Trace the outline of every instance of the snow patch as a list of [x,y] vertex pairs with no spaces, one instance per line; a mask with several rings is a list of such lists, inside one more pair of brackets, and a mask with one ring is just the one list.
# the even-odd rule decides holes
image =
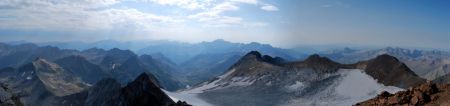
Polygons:
[[112,67],[110,68],[115,69],[116,65],[117,64],[112,64]]
[[286,87],[288,91],[297,91],[302,90],[305,86],[302,82],[298,81],[297,80],[294,84],[287,86]]
[[272,81],[270,81],[265,84],[267,86],[271,86],[272,85]]
[[177,102],[178,100],[182,101],[186,101],[187,103],[192,105],[195,106],[213,106],[213,105],[209,103],[198,97],[198,95],[194,93],[182,92],[170,92],[162,89],[173,101]]
[[26,78],[27,80],[31,80],[33,78],[31,76],[27,76]]

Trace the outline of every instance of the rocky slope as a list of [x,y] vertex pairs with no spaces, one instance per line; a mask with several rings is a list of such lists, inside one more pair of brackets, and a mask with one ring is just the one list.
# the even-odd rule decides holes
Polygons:
[[431,83],[429,82],[413,88],[409,88],[409,89],[405,91],[401,91],[394,94],[391,94],[387,92],[384,92],[372,99],[356,104],[356,106],[376,106],[374,105],[381,106],[379,105],[388,106],[408,105],[411,106],[445,106],[450,105],[450,85],[448,84],[437,84]]

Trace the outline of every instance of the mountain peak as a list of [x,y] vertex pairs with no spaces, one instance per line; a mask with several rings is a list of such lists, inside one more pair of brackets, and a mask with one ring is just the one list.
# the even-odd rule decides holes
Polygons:
[[163,92],[159,87],[157,84],[153,83],[154,80],[150,74],[143,73],[137,77],[134,81],[130,83],[122,89],[122,93],[123,93],[126,104],[133,105],[146,105],[151,104],[155,105],[162,106],[173,104],[174,104],[174,101],[170,99],[170,97]]
[[387,61],[400,62],[397,58],[388,54],[380,54],[382,55],[378,55],[375,59],[379,59]]
[[246,54],[249,55],[253,55],[257,57],[261,57],[261,53],[257,51],[252,51]]
[[142,82],[140,83],[144,82],[148,82],[149,81],[159,88],[161,88],[161,85],[160,87],[159,82],[153,74],[151,74],[143,73],[139,75],[134,82]]

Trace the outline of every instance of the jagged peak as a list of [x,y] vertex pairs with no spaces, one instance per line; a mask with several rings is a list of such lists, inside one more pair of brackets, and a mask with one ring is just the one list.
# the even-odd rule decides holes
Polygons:
[[284,62],[284,59],[280,57],[274,57],[267,55],[262,55],[260,52],[256,51],[252,51],[248,53],[240,60],[245,59],[243,60],[249,59],[253,59],[259,61],[265,62],[273,64],[280,64]]
[[148,74],[147,73],[143,73],[139,75],[136,79],[136,81],[145,81],[150,80],[150,78]]
[[148,83],[150,82],[159,88],[161,88],[161,85],[160,87],[159,82],[153,74],[145,73],[146,72],[142,73],[131,83],[137,83],[135,82],[144,83]]

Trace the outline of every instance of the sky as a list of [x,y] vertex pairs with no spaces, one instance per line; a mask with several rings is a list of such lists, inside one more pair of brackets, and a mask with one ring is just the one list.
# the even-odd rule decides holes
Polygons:
[[358,45],[381,46],[414,47],[444,49],[450,50],[450,10],[450,1],[446,0],[0,0],[0,41],[12,41],[23,40],[35,42],[60,41],[81,41],[90,42],[102,40],[117,40],[122,41],[145,40],[169,40],[196,43],[194,42],[211,41],[217,39],[222,39],[233,42],[257,42],[270,44],[277,47],[293,47],[309,45]]

